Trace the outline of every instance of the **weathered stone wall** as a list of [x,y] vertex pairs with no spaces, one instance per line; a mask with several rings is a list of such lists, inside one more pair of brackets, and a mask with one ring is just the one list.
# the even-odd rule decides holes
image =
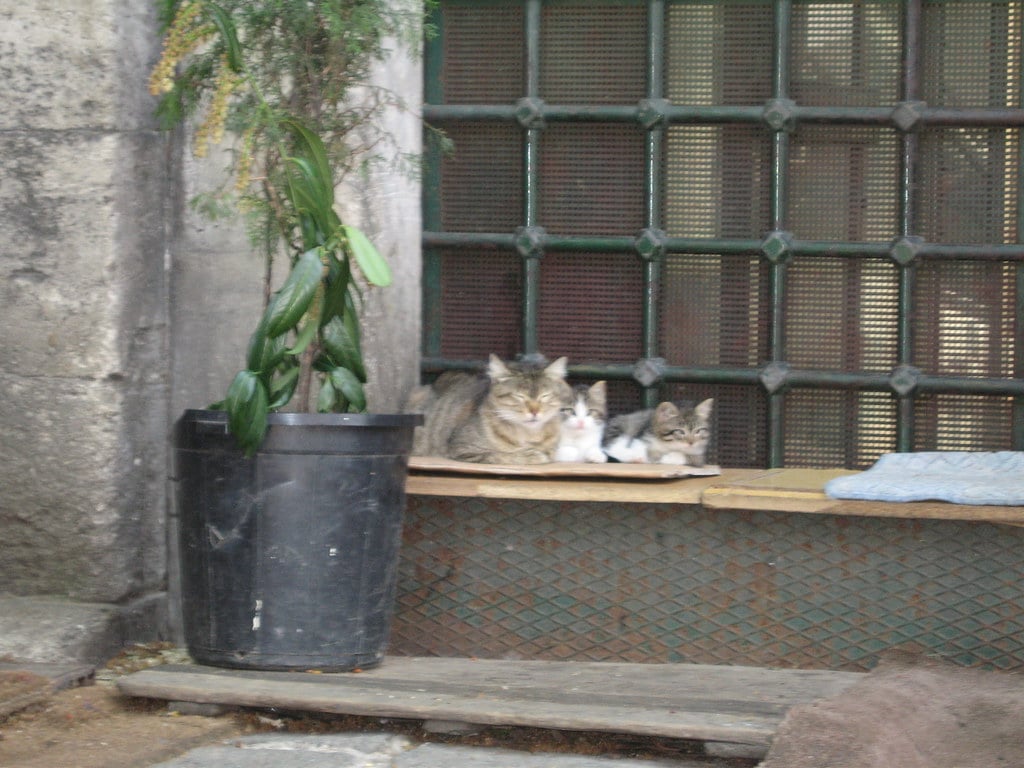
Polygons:
[[0,559],[0,593],[64,595],[82,601],[119,602],[160,589],[166,572],[164,528],[167,338],[164,256],[164,194],[167,163],[166,138],[155,130],[144,75],[158,52],[152,6],[147,0],[29,0],[0,7],[0,265]]

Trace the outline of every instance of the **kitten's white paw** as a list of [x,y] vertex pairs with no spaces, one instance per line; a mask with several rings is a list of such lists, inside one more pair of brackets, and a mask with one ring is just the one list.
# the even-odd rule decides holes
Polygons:
[[608,461],[608,456],[602,451],[598,449],[591,449],[586,452],[583,458],[584,461],[591,463],[604,463]]
[[614,439],[604,450],[609,457],[613,458],[622,463],[648,463],[648,458],[646,446],[640,440],[633,440],[627,437],[623,436]]
[[557,462],[577,462],[581,461],[580,450],[574,446],[559,446],[555,454],[554,460]]
[[686,456],[680,452],[671,452],[664,454],[660,459],[658,463],[670,465],[686,465],[687,461]]

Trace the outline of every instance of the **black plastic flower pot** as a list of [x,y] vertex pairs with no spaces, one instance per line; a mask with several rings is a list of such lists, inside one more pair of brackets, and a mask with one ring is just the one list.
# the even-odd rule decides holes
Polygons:
[[188,651],[196,662],[214,666],[252,669],[345,671],[376,666],[382,661],[388,640],[396,587],[408,460],[419,415],[271,414],[267,436],[256,455],[246,458],[237,447],[223,412],[188,410],[177,422],[174,435],[175,485],[179,532],[183,623]]

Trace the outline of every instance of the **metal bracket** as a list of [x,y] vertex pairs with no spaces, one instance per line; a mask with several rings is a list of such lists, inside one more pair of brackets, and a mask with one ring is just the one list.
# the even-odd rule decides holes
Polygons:
[[905,101],[899,103],[893,110],[891,114],[891,119],[893,123],[897,128],[905,133],[914,130],[921,118],[923,110],[927,108],[927,103],[923,101]]
[[902,266],[907,266],[915,261],[925,242],[924,238],[917,236],[905,236],[895,240],[890,248],[889,255],[894,262]]
[[788,99],[773,99],[766,103],[762,116],[765,123],[776,132],[793,130],[795,126],[795,111],[796,103]]
[[531,227],[521,227],[516,230],[515,237],[515,246],[518,253],[524,258],[534,258],[539,259],[543,254],[546,237],[546,231],[543,227],[537,226]]
[[634,243],[634,248],[641,258],[647,261],[654,261],[663,259],[665,255],[667,247],[667,234],[662,230],[654,228],[646,228],[637,237]]
[[890,385],[895,393],[899,395],[904,396],[908,395],[916,389],[923,374],[921,370],[915,367],[908,365],[900,365],[894,369],[890,377]]
[[650,387],[663,379],[666,363],[665,358],[640,358],[634,367],[633,378],[644,387]]
[[787,262],[792,255],[791,242],[792,244],[792,234],[786,231],[777,230],[768,233],[763,242],[761,248],[762,252],[769,261],[774,264],[781,264]]
[[534,97],[524,97],[517,102],[515,113],[516,118],[520,125],[526,129],[541,128],[545,127],[544,111],[545,103],[542,99]]
[[789,377],[790,368],[789,364],[782,362],[773,362],[766,365],[761,371],[759,375],[759,379],[762,385],[769,394],[773,394],[784,388]]
[[644,99],[639,102],[638,107],[637,119],[645,128],[649,130],[667,121],[667,113],[668,109],[671,105],[669,101],[665,99]]

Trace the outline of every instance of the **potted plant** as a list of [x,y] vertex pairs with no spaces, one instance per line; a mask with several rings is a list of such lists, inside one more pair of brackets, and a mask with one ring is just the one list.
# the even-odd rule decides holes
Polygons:
[[[380,0],[159,0],[166,33],[163,56],[150,76],[163,124],[195,126],[193,149],[200,156],[227,133],[234,137],[227,183],[197,200],[207,212],[241,211],[266,255],[264,307],[245,350],[245,366],[232,380],[222,401],[204,410],[188,410],[176,424],[174,451],[184,629],[189,652],[200,663],[246,668],[343,670],[379,664],[386,644],[395,589],[406,471],[413,430],[422,417],[400,414],[367,414],[359,312],[363,291],[391,283],[389,267],[362,231],[341,221],[334,202],[339,177],[357,161],[351,133],[371,123],[381,99],[353,103],[351,91],[365,83],[370,64],[384,56],[384,39],[419,32],[419,17]],[[274,259],[286,258],[287,277],[274,284]]]

